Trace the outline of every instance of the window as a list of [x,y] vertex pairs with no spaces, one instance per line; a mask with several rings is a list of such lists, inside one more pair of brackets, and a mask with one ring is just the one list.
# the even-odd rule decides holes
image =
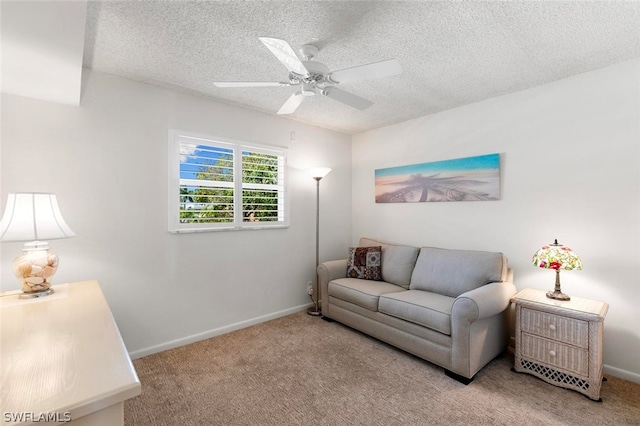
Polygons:
[[285,185],[286,149],[261,145],[244,143],[217,138],[199,137],[171,131],[169,137],[169,232],[189,232],[219,230],[284,227],[288,225],[288,204]]

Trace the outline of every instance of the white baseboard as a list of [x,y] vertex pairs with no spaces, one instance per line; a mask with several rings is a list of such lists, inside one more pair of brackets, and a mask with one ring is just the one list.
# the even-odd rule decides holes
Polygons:
[[146,348],[129,352],[130,359],[137,359],[160,352],[217,336],[271,320],[306,310],[313,305],[309,303],[269,314],[210,330]]
[[640,384],[640,374],[610,366],[605,364],[603,367],[603,373],[622,379],[630,381],[636,383]]

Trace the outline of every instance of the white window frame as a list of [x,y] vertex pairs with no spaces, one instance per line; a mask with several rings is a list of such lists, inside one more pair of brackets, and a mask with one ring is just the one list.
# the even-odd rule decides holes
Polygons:
[[[289,226],[289,208],[287,159],[288,149],[284,147],[239,141],[230,139],[211,136],[198,135],[183,131],[169,130],[168,145],[168,163],[169,169],[168,178],[168,230],[172,233],[184,233],[217,231],[240,230],[285,228]],[[233,177],[233,183],[229,182],[229,187],[234,187],[234,217],[232,222],[224,223],[184,223],[180,221],[180,189],[181,183],[187,183],[188,179],[181,179],[180,175],[181,153],[181,143],[197,144],[233,150],[234,156]],[[279,194],[278,199],[278,221],[262,221],[250,222],[244,221],[243,212],[243,189],[277,189]],[[278,170],[279,180],[277,185],[269,185],[246,183],[242,183],[242,154],[247,151],[278,156],[279,161]]]

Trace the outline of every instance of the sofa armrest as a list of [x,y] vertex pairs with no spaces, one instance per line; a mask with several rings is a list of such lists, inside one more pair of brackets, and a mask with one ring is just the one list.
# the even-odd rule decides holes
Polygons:
[[455,373],[470,379],[482,367],[502,351],[507,343],[507,327],[505,314],[499,315],[507,310],[512,296],[517,292],[514,283],[506,282],[493,282],[464,293],[457,297],[453,304],[451,316],[452,335],[452,347],[451,370]]
[[338,259],[340,260],[335,260],[324,262],[318,266],[317,271],[318,286],[321,305],[321,309],[324,315],[329,315],[328,300],[327,293],[328,295],[328,283],[332,280],[339,278],[345,278],[347,275],[347,259]]
[[465,317],[471,322],[498,314],[504,311],[509,306],[510,300],[516,292],[516,287],[512,282],[493,282],[464,293],[457,297],[452,308],[452,316],[461,316]]
[[341,259],[337,260],[327,261],[319,265],[317,271],[319,280],[321,281],[325,280],[328,282],[334,279],[346,277],[347,267],[347,259]]

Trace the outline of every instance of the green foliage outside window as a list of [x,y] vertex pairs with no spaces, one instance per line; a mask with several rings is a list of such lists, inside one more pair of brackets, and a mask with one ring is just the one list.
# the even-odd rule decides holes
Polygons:
[[[207,181],[208,185],[194,186],[180,185],[180,223],[228,223],[234,221],[234,190],[233,185],[225,184],[234,182],[232,153],[220,153],[215,160],[208,160],[213,164],[200,166],[194,177],[199,181]],[[242,204],[243,208],[242,215],[244,222],[278,221],[279,217],[278,211],[280,194],[277,188],[280,173],[278,156],[244,151],[242,155]],[[273,185],[273,188],[266,188],[261,185]]]

